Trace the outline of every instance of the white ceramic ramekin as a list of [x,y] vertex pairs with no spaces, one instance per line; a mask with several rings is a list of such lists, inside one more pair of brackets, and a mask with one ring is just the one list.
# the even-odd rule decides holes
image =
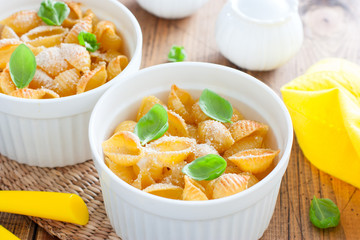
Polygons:
[[[140,27],[135,17],[124,5],[115,0],[83,0],[84,7],[92,9],[99,18],[113,21],[122,34],[128,48],[129,55],[131,60],[125,70],[115,78],[102,86],[90,91],[77,95],[56,99],[45,99],[39,100],[23,99],[0,94],[0,153],[9,158],[26,164],[44,167],[51,167],[62,166],[79,163],[90,159],[91,155],[87,133],[90,114],[96,102],[106,89],[130,73],[137,71],[140,67],[142,50],[142,35]],[[0,20],[17,11],[28,9],[38,9],[42,0],[17,0],[9,1],[3,5],[0,11]]]
[[140,6],[152,14],[158,17],[169,19],[177,19],[186,17],[191,15],[205,4],[209,0],[137,0]]
[[[90,144],[96,168],[99,174],[106,210],[112,225],[119,236],[124,240],[215,240],[224,239],[249,240],[261,238],[271,219],[275,206],[282,177],[287,167],[292,145],[293,135],[292,123],[288,111],[279,97],[268,86],[247,74],[231,68],[213,64],[188,62],[186,63],[168,63],[144,69],[123,79],[104,94],[96,105],[90,118],[89,134]],[[143,96],[154,95],[166,102],[171,84],[176,84],[181,88],[189,90],[195,97],[199,97],[201,92],[205,88],[209,88],[224,96],[248,118],[267,123],[271,129],[269,136],[272,148],[276,148],[281,150],[277,164],[271,173],[253,187],[230,197],[202,202],[173,200],[159,197],[140,191],[123,181],[110,171],[104,163],[103,151],[100,144],[109,137],[118,123],[127,119],[134,119]]]

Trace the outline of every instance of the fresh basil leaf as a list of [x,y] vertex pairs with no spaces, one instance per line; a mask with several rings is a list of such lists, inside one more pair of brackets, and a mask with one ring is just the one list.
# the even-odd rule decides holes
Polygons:
[[28,86],[35,74],[36,70],[36,60],[34,55],[32,51],[24,44],[20,44],[14,51],[11,56],[10,59],[9,64],[10,76],[16,87],[20,89]]
[[233,110],[232,106],[229,101],[228,101],[209,89],[204,89],[200,97],[199,101],[199,105],[201,109],[206,115],[215,120],[222,122],[228,122],[232,123],[231,120],[233,114]]
[[50,0],[43,0],[45,1],[41,2],[40,7],[38,12],[38,16],[48,25],[56,25],[57,22],[55,9],[52,6],[52,1]]
[[168,121],[168,115],[166,110],[163,106],[159,104],[155,104],[138,122],[135,127],[134,132],[139,138],[141,142],[143,145],[149,142],[149,141],[157,139],[164,135],[164,134],[168,129],[169,126]]
[[170,50],[169,54],[168,55],[168,61],[173,62],[180,62],[185,60],[186,58],[186,53],[183,46],[178,46],[174,45]]
[[97,40],[95,35],[94,34],[83,31],[81,31],[78,36],[79,44],[86,47],[87,50],[91,52],[95,52],[98,48],[99,50],[100,43],[97,43]]
[[340,218],[340,212],[338,208],[334,202],[329,199],[317,199],[315,195],[311,202],[310,210],[309,212],[310,220],[314,226],[318,227],[319,228],[326,228],[335,227],[339,224]]
[[70,10],[66,3],[59,1],[58,1],[53,4],[54,8],[57,13],[58,25],[61,25],[66,18],[67,18],[70,13]]
[[226,160],[220,156],[215,154],[209,154],[202,157],[198,158],[192,162],[186,165],[182,170],[183,173],[187,175],[193,179],[198,181],[205,180],[212,180],[217,178],[225,171],[227,164]]
[[41,4],[38,12],[38,16],[48,25],[52,25],[60,26],[63,22],[68,16],[70,12],[70,10],[66,3],[58,1],[48,0],[44,0]]

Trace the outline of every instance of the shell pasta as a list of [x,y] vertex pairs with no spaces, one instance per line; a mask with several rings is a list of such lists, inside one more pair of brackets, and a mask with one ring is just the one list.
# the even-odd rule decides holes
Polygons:
[[[100,86],[113,79],[127,67],[129,60],[125,53],[124,40],[113,22],[99,19],[91,9],[85,9],[81,3],[76,2],[64,1],[69,10],[69,14],[60,26],[47,25],[38,15],[38,11],[30,10],[19,11],[0,21],[0,93],[18,97],[42,99],[43,98],[57,98],[80,94]],[[9,72],[9,61],[13,51],[21,44],[25,44],[33,52],[36,62],[36,70],[35,75],[28,86],[23,89],[18,89],[12,82]],[[80,33],[93,34],[98,48],[89,50],[88,45],[78,41]]]
[[[239,110],[233,108],[233,115],[229,115],[233,121],[226,123],[213,120],[201,110],[199,103],[185,90],[173,85],[170,91],[167,106],[155,96],[144,97],[139,105],[139,109],[134,119],[120,122],[113,131],[113,135],[102,144],[106,165],[121,179],[134,187],[151,194],[172,199],[191,201],[206,201],[231,196],[255,185],[274,167],[274,160],[281,151],[269,149],[264,140],[269,129],[268,125],[252,120],[245,120]],[[167,112],[168,128],[163,131],[163,135],[145,144],[140,139],[137,134],[136,127],[155,105],[159,105],[165,107],[164,116]],[[185,166],[209,154],[217,157],[221,156],[227,163],[224,171],[214,178],[208,180],[194,179],[182,171]]]

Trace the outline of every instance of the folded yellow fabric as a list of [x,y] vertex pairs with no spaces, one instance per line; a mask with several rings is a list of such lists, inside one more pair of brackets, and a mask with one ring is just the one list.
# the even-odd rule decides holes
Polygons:
[[283,99],[290,113],[293,123],[298,142],[305,155],[311,163],[321,170],[355,186],[360,189],[360,66],[343,59],[335,59],[325,59],[312,66],[304,75],[299,77],[285,85],[281,89]]

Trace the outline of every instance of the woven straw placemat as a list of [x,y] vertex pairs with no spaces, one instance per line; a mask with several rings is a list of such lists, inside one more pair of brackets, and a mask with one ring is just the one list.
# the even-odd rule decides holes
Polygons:
[[44,229],[50,234],[59,238],[68,240],[77,239],[88,240],[120,239],[115,233],[111,226],[104,207],[102,194],[100,186],[99,178],[92,160],[89,160],[83,163],[72,166],[57,168],[47,168],[33,167],[10,160],[0,154],[0,190],[23,190],[42,191],[65,192],[78,194],[85,202],[88,208],[90,217],[89,223],[84,226],[33,217],[29,217]]

